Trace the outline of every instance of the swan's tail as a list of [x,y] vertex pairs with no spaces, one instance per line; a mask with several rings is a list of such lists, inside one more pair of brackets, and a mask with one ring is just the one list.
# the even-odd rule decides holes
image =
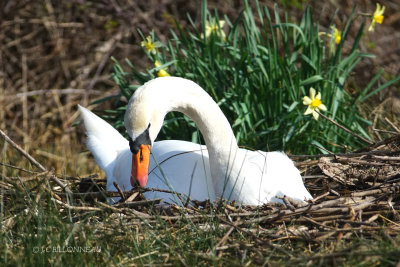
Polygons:
[[98,165],[104,170],[110,163],[114,162],[117,157],[119,152],[124,149],[129,148],[129,143],[118,131],[105,121],[87,109],[79,105],[78,107],[86,129],[87,139],[86,143],[88,148],[92,153],[95,158]]

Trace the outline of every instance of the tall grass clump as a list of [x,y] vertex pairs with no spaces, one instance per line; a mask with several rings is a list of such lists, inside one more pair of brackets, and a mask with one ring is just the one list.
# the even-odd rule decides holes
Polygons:
[[[184,28],[176,22],[176,30],[171,30],[171,37],[165,44],[161,43],[152,32],[148,37],[142,34],[144,51],[154,66],[143,72],[139,70],[127,59],[131,70],[125,71],[117,61],[114,66],[113,77],[121,90],[120,95],[116,96],[117,109],[109,112],[109,117],[117,128],[123,129],[123,117],[126,107],[126,101],[140,85],[155,77],[170,75],[182,77],[192,80],[205,89],[218,104],[230,122],[240,145],[245,145],[256,149],[271,150],[284,149],[294,153],[316,153],[328,150],[334,152],[342,151],[344,148],[352,150],[364,145],[363,141],[344,131],[326,120],[313,118],[304,114],[307,107],[302,102],[303,97],[309,95],[311,87],[322,94],[321,100],[327,108],[324,114],[368,140],[371,139],[366,129],[371,123],[360,115],[359,105],[371,96],[399,79],[395,79],[383,85],[376,85],[381,72],[371,80],[364,90],[360,90],[350,95],[346,89],[351,72],[364,57],[373,57],[373,55],[361,53],[358,48],[364,31],[364,23],[358,28],[354,40],[348,40],[349,33],[357,16],[355,8],[345,23],[339,26],[333,24],[321,26],[313,18],[310,8],[306,8],[300,23],[290,22],[287,13],[281,16],[276,5],[272,12],[257,2],[255,10],[244,0],[245,8],[236,19],[232,21],[216,12],[210,12],[203,0],[201,26],[197,27],[189,16],[191,27]],[[199,141],[198,131],[192,121],[180,114],[168,114],[160,138]],[[141,84],[133,86],[133,80]]]

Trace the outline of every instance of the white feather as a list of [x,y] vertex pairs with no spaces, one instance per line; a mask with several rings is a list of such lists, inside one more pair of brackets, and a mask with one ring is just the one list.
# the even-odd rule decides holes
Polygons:
[[[204,90],[192,81],[175,77],[156,78],[138,89],[129,102],[125,117],[125,124],[128,133],[133,140],[142,133],[150,125],[149,131],[152,143],[162,126],[165,114],[171,111],[183,112],[195,122],[206,141],[207,147],[184,141],[168,140],[153,143],[151,154],[147,187],[161,189],[172,190],[183,195],[189,195],[191,199],[199,200],[224,198],[246,204],[260,205],[269,202],[282,202],[277,196],[288,196],[301,201],[313,198],[304,186],[300,173],[291,160],[282,152],[274,152],[252,151],[238,148],[235,138],[229,123],[218,106]],[[99,166],[107,173],[107,190],[116,191],[113,184],[115,180],[123,190],[131,190],[130,177],[132,155],[130,151],[128,142],[110,125],[86,109],[79,106],[85,125],[88,137],[87,146],[94,156]],[[174,202],[181,204],[179,199],[175,195],[161,192],[147,192],[144,197],[153,198],[161,198],[166,202]]]

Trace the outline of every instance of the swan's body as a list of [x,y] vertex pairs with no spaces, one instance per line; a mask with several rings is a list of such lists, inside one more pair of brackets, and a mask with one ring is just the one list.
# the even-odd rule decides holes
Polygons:
[[[153,156],[149,168],[149,180],[147,184],[147,188],[155,188],[169,190],[173,189],[177,192],[192,196],[191,198],[199,200],[210,199],[215,200],[215,195],[211,180],[211,176],[209,170],[208,152],[205,146],[185,141],[168,140],[166,141],[155,142],[152,151]],[[122,190],[127,191],[131,190],[132,186],[130,180],[132,156],[128,142],[122,135],[109,124],[102,119],[83,107],[79,106],[79,109],[84,122],[87,134],[87,146],[94,156],[99,167],[105,171],[107,178],[107,191],[117,191],[113,183],[116,182]],[[162,198],[166,201],[171,202],[180,202],[173,194],[158,192],[147,192],[143,195],[148,199],[158,198]],[[170,186],[166,183],[166,179],[170,182]],[[192,190],[190,190],[190,185],[192,179]],[[200,187],[202,190],[195,189]]]
[[[147,170],[145,179],[136,177],[143,184],[150,188],[169,189],[187,195],[192,199],[198,200],[223,198],[245,204],[259,205],[269,202],[281,202],[275,197],[285,195],[300,200],[313,199],[305,188],[299,172],[292,162],[283,152],[273,152],[251,151],[238,148],[235,137],[229,123],[218,106],[206,92],[195,83],[185,79],[174,77],[155,78],[138,89],[130,99],[125,117],[125,126],[131,139],[131,151],[128,142],[110,125],[86,109],[80,107],[88,135],[87,144],[98,164],[107,174],[107,190],[116,191],[113,182],[117,182],[121,188],[129,191],[132,187],[130,179],[132,155],[132,150],[138,161],[142,161],[142,149],[145,145],[152,146],[147,181]],[[197,125],[205,140],[207,147],[184,141],[170,141],[153,142],[161,128],[165,114],[171,111],[179,111],[190,117]],[[156,192],[147,192],[145,197],[161,197],[166,201],[171,202],[174,198],[171,194]],[[132,167],[132,174],[136,167]]]

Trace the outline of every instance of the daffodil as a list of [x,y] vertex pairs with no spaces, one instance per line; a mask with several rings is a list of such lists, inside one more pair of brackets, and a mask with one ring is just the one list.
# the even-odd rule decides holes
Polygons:
[[223,30],[224,24],[225,26],[225,21],[223,20],[219,20],[218,25],[215,20],[213,24],[210,24],[207,20],[206,22],[205,31],[205,35],[207,39],[211,34],[215,34],[219,36],[223,39],[225,40],[226,36],[224,31]]
[[378,2],[377,5],[376,3],[377,7],[373,15],[372,16],[372,21],[370,26],[368,30],[369,31],[374,31],[376,22],[377,23],[382,24],[384,17],[383,15],[385,10],[385,6],[381,6]]
[[[160,69],[157,73],[158,78],[159,77],[163,77],[170,76],[170,75],[166,70],[166,68],[162,68],[164,69]],[[157,60],[155,62],[155,67],[158,68],[163,65]]]
[[336,44],[340,44],[341,40],[341,32],[336,28],[334,28],[333,38],[335,39]]
[[314,88],[310,88],[310,96],[304,96],[303,99],[303,104],[308,106],[306,111],[305,111],[304,115],[307,115],[312,114],[314,119],[318,121],[319,115],[317,111],[321,110],[324,111],[328,110],[327,109],[326,106],[322,103],[321,98],[321,94],[319,91],[318,94],[316,94],[316,90]]
[[[333,34],[325,32],[319,32],[318,34],[319,36],[324,35],[325,35],[334,40],[337,45],[339,45],[341,41],[341,31],[340,31],[335,27],[331,26],[332,31],[333,29]],[[336,45],[332,42],[330,42],[330,48],[331,52],[334,52],[335,46]]]
[[147,36],[145,41],[143,41],[141,42],[141,46],[146,49],[149,53],[156,54],[157,52],[157,48],[160,47],[161,47],[161,43],[157,41],[154,42],[151,36]]

